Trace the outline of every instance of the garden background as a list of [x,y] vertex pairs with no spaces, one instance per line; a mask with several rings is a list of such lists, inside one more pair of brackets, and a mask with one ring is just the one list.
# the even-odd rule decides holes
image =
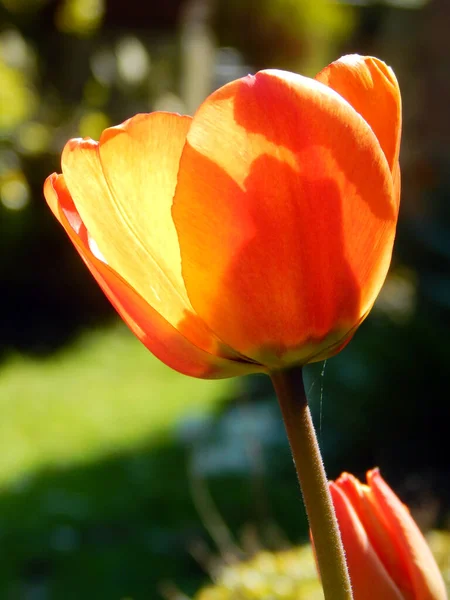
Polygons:
[[330,478],[347,469],[360,476],[376,464],[425,529],[450,526],[449,388],[450,330],[450,3],[446,0],[339,1],[313,0],[0,0],[0,598],[7,600],[154,600],[176,588],[190,594],[206,581],[215,557],[227,558],[262,547],[280,547],[307,539],[305,516],[299,504],[295,475],[277,406],[268,378],[258,377],[212,382],[193,380],[174,373],[154,359],[117,318],[43,201],[42,184],[48,173],[60,170],[59,155],[68,138],[87,135],[97,140],[101,130],[139,112],[161,109],[191,114],[206,95],[225,82],[261,68],[280,67],[312,75],[339,55],[354,52],[379,56],[395,69],[404,97],[404,133],[401,157],[403,192],[398,234],[391,272],[372,313],[340,356],[305,369],[308,390]]

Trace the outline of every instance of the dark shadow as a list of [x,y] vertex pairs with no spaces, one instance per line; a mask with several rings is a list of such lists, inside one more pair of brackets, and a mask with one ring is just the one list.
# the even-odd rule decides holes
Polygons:
[[[72,341],[83,330],[110,322],[115,316],[115,312],[86,268],[60,225],[51,213],[44,199],[42,189],[44,166],[25,163],[27,177],[32,187],[31,193],[33,200],[23,211],[8,211],[0,209],[0,361],[14,351],[34,356],[45,356],[51,354]],[[60,169],[56,163],[47,168],[49,173],[51,168]]]

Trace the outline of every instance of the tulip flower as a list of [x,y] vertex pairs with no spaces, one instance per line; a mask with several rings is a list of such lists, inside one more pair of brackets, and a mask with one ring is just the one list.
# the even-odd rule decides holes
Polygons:
[[405,505],[400,500],[382,478],[377,468],[367,473],[367,486],[346,472],[336,481],[329,484],[346,554],[355,600],[447,600],[447,595],[444,582],[431,552],[424,538]]
[[390,263],[399,206],[400,177],[398,164],[401,122],[400,94],[394,74],[383,62],[371,57],[346,56],[328,66],[314,79],[272,69],[228,83],[206,99],[192,118],[163,112],[137,115],[122,124],[105,130],[97,143],[89,139],[70,139],[62,153],[62,174],[53,174],[46,180],[44,192],[49,205],[108,298],[137,337],[160,359],[181,373],[204,378],[218,378],[254,372],[270,372],[327,358],[343,348],[370,310],[383,283]]

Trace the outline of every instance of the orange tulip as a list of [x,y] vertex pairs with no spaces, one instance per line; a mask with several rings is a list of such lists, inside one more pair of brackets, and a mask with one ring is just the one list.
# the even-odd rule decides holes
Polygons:
[[347,56],[326,67],[314,80],[283,71],[265,71],[231,82],[208,97],[193,118],[161,112],[137,115],[119,126],[104,130],[98,143],[88,139],[69,140],[62,154],[62,175],[52,174],[46,181],[44,191],[48,203],[108,298],[135,334],[156,356],[178,371],[198,377],[226,377],[250,372],[269,371],[324,359],[342,348],[368,313],[382,285],[390,263],[399,206],[400,177],[398,164],[401,121],[400,95],[395,75],[384,63],[372,57]]
[[346,554],[353,590],[354,600],[447,600],[447,595],[444,582],[428,545],[406,507],[394,493],[381,476],[377,468],[367,473],[367,486],[346,472],[335,482],[329,484]]

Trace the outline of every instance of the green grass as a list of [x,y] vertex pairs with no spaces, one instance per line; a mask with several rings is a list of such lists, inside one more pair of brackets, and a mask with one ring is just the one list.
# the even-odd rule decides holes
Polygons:
[[[136,600],[159,598],[158,587],[162,580],[173,581],[192,592],[204,574],[188,553],[189,545],[204,533],[189,490],[186,449],[178,443],[173,433],[179,420],[190,414],[214,410],[218,402],[233,393],[233,381],[206,382],[181,376],[158,362],[122,325],[111,329],[87,334],[70,348],[50,358],[40,360],[15,356],[0,366],[0,598],[10,600],[41,598],[48,600],[119,600],[126,597]],[[229,504],[236,504],[232,489],[228,485]]]
[[218,399],[230,394],[234,384],[230,381],[204,381],[185,377],[171,370],[155,358],[121,325],[108,330],[84,335],[75,345],[52,358],[37,360],[17,356],[9,360],[0,370],[0,440],[4,451],[0,453],[0,489],[15,480],[44,467],[53,465],[64,466],[95,460],[110,453],[132,448],[164,432],[178,419],[190,413],[211,408]]

